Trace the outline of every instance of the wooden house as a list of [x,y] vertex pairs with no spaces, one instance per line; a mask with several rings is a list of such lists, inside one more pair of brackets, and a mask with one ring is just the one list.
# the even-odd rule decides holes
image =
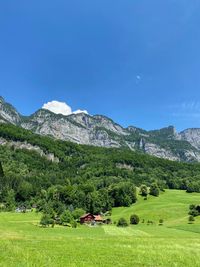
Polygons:
[[99,215],[94,215],[90,213],[88,213],[80,217],[80,222],[81,224],[88,223],[93,223],[91,222],[95,223],[94,222],[98,223],[102,223],[104,221],[102,217]]
[[86,214],[80,217],[80,223],[82,224],[86,223],[90,223],[94,221],[95,221],[95,216],[93,214],[89,213]]

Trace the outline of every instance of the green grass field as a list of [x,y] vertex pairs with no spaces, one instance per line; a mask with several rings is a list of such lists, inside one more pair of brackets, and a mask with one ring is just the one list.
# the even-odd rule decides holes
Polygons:
[[[197,219],[193,225],[188,224],[188,208],[189,204],[200,204],[200,193],[188,194],[183,191],[172,190],[168,190],[158,198],[151,197],[146,201],[139,197],[138,203],[128,208],[119,208],[113,209],[112,219],[115,221],[121,217],[129,218],[131,214],[136,213],[146,222],[135,226],[130,226],[126,228],[119,228],[114,225],[90,228],[92,227],[82,226],[75,229],[61,227],[49,228],[40,228],[38,224],[41,215],[34,213],[21,214],[9,213],[0,213],[0,266],[5,267],[53,266],[57,267],[68,266],[78,266],[83,267],[87,266],[108,267],[116,266],[130,267],[134,266],[138,267],[142,266],[155,267],[159,266],[168,267],[179,266],[200,267],[200,218]],[[160,218],[164,219],[164,226],[158,226],[158,221]],[[156,223],[153,225],[147,225],[146,220],[151,220]]]

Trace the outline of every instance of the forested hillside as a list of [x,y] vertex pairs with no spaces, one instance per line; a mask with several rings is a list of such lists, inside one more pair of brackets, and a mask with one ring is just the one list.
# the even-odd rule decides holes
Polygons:
[[[129,150],[101,148],[91,146],[79,145],[72,143],[63,141],[55,140],[49,137],[43,137],[18,127],[8,124],[0,124],[0,160],[4,169],[0,168],[0,202],[4,208],[11,209],[20,203],[29,206],[35,204],[41,203],[47,200],[52,201],[62,209],[67,206],[75,208],[82,208],[86,211],[97,212],[110,210],[113,206],[128,206],[136,201],[135,187],[145,184],[149,187],[152,183],[156,183],[160,189],[167,188],[173,188],[187,190],[189,193],[195,191],[200,192],[200,164],[195,163],[191,164],[185,163],[180,163],[161,159],[147,155],[133,152]],[[43,157],[37,150],[21,148],[17,146],[18,143],[33,147],[39,147],[44,153]],[[56,161],[48,159],[45,155],[51,153],[58,159]]]

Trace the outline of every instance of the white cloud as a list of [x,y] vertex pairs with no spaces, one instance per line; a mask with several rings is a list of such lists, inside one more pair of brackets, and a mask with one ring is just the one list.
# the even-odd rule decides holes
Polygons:
[[89,113],[85,110],[81,110],[79,109],[73,112],[72,109],[67,103],[63,102],[55,101],[56,100],[49,102],[45,104],[44,104],[42,108],[45,109],[46,109],[56,114],[61,114],[67,116],[73,114],[78,114],[83,113],[87,114]]
[[67,103],[55,101],[50,101],[52,102],[49,102],[45,104],[44,104],[42,108],[45,109],[49,110],[56,114],[59,114],[68,115],[72,114],[72,111],[71,107],[66,104]]

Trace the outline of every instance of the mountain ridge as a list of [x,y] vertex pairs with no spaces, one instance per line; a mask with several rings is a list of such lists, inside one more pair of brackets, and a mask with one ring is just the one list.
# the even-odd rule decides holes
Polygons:
[[0,97],[0,123],[10,123],[28,130],[40,135],[49,136],[66,141],[76,142],[74,143],[106,147],[125,148],[146,153],[158,157],[172,160],[193,162],[191,161],[200,161],[200,128],[189,128],[180,132],[176,131],[175,127],[171,125],[160,129],[148,131],[134,126],[123,127],[106,116],[97,114],[93,116],[88,114],[82,113],[66,115],[56,114],[46,109],[40,109],[29,116],[22,116],[15,108],[15,107],[5,101],[3,97]]

